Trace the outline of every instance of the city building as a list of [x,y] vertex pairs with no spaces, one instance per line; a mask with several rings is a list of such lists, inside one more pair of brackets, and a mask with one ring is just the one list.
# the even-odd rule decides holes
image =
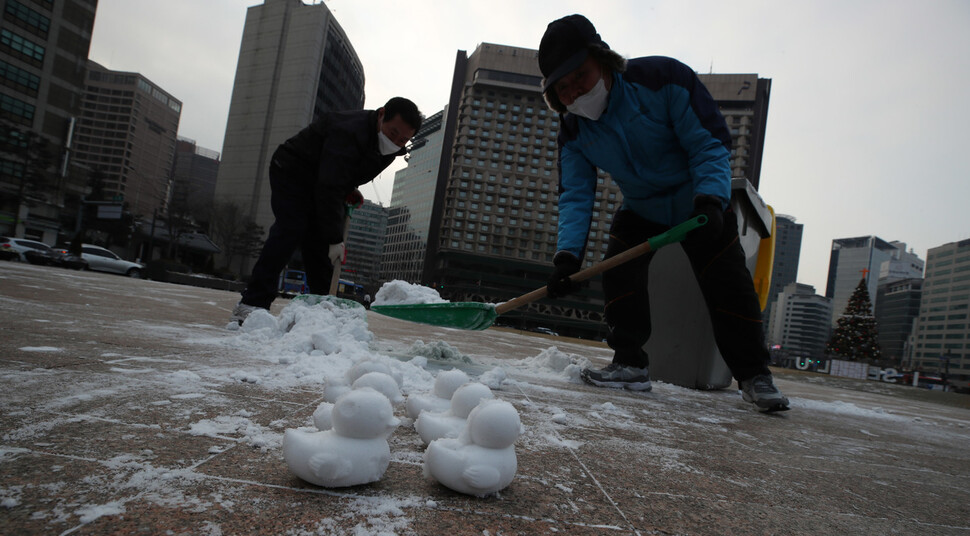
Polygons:
[[75,126],[73,160],[90,168],[99,179],[101,191],[99,200],[123,202],[132,215],[146,219],[166,212],[170,200],[177,133],[181,112],[181,102],[139,73],[110,70],[93,61],[89,61],[81,114]]
[[97,0],[29,1],[6,0],[0,24],[0,234],[30,238],[53,244],[64,233],[72,232],[81,197],[87,193],[88,171],[73,165],[69,153],[73,124],[81,110],[80,95],[84,92],[86,64],[97,7]]
[[199,146],[194,140],[179,137],[177,142],[173,178],[173,195],[172,204],[189,209],[197,219],[202,217],[195,208],[203,207],[207,210],[211,209],[215,196],[215,187],[220,161],[220,153],[216,151]]
[[877,290],[875,316],[878,332],[878,340],[883,358],[896,366],[903,366],[911,334],[916,320],[919,315],[920,304],[922,295],[923,278],[910,279],[880,278]]
[[[280,144],[307,126],[320,114],[328,111],[362,109],[364,102],[364,69],[347,36],[325,3],[306,4],[299,0],[265,0],[264,4],[248,7],[240,48],[215,193],[217,201],[234,203],[267,232],[274,220],[270,206],[269,165],[273,153]],[[241,268],[245,274],[252,267],[253,258],[242,263]]]
[[381,281],[401,280],[419,284],[423,271],[435,191],[441,158],[444,132],[442,126],[445,111],[441,111],[425,119],[420,130],[415,134],[407,158],[407,166],[396,172],[388,216],[387,233],[382,256]]
[[767,305],[763,314],[763,318],[766,329],[771,315],[771,309],[779,294],[787,285],[796,283],[803,229],[803,224],[797,223],[794,217],[777,213],[775,217],[775,247]]
[[388,221],[388,209],[370,201],[365,200],[363,204],[353,211],[349,224],[345,245],[346,249],[346,263],[342,266],[340,279],[364,286],[364,291],[370,294],[372,298],[380,287],[380,271],[381,255],[384,244]]
[[898,241],[893,241],[889,243],[896,248],[891,253],[891,257],[882,263],[879,270],[879,283],[888,282],[905,279],[910,279],[914,278],[921,279],[923,276],[925,262],[921,259],[913,251],[906,251],[906,244]]
[[967,387],[970,376],[970,321],[967,316],[970,312],[970,239],[946,244],[928,250],[925,275],[919,314],[914,330],[914,345],[909,363],[914,368],[928,372],[946,373],[951,384]]
[[731,160],[732,178],[746,178],[757,191],[759,186],[761,165],[765,140],[771,85],[771,79],[759,78],[757,74],[698,74],[699,78],[715,100],[732,134],[732,156]]
[[829,320],[832,314],[832,304],[830,299],[816,294],[814,286],[798,283],[790,283],[779,293],[770,318],[767,339],[775,361],[783,361],[801,358],[820,359],[824,357],[826,344],[830,333]]
[[837,239],[833,240],[825,296],[832,299],[833,311],[830,323],[834,327],[838,319],[844,311],[849,299],[863,277],[867,278],[867,289],[871,300],[875,301],[877,294],[878,275],[884,262],[890,260],[897,250],[897,246],[874,236]]
[[[448,300],[501,302],[545,285],[556,249],[558,184],[558,114],[549,110],[542,98],[536,50],[482,42],[471,55],[458,51],[447,113],[444,118],[443,149],[438,174],[422,283],[436,287]],[[759,80],[756,75],[726,75],[722,83],[719,75],[707,75],[705,82],[713,85],[712,94],[724,96],[723,112],[729,116],[738,149],[731,161],[735,176],[748,178],[757,185],[770,80]],[[605,335],[599,277],[577,292],[558,300],[541,300],[505,314],[500,321],[520,327],[548,327],[562,334],[599,339]],[[607,174],[600,172],[584,264],[587,268],[605,257],[611,219],[622,203],[622,194]],[[749,98],[745,92],[753,86],[760,89]]]

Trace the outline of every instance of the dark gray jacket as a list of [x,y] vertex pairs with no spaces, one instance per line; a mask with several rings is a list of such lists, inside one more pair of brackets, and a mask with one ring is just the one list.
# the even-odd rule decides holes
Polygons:
[[315,200],[315,229],[320,238],[336,244],[343,240],[344,199],[358,187],[372,180],[391,164],[396,156],[406,154],[404,149],[395,154],[384,156],[378,151],[377,112],[373,110],[360,110],[325,113],[307,127],[279,146],[274,154],[272,165],[278,167],[284,180],[297,182],[302,190]]

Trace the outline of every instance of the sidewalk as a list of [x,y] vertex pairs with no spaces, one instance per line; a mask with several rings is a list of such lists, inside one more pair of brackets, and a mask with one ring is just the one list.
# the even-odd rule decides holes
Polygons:
[[[525,375],[514,367],[496,395],[516,405],[527,431],[516,444],[519,467],[514,483],[494,497],[482,499],[457,494],[422,477],[422,445],[408,419],[392,434],[391,465],[379,483],[330,491],[300,481],[287,471],[279,444],[284,429],[306,425],[323,392],[315,383],[279,388],[269,381],[252,382],[246,371],[280,365],[257,361],[231,344],[240,334],[223,329],[237,293],[0,261],[0,525],[4,534],[414,534],[420,535],[597,534],[937,534],[970,535],[970,415],[965,395],[942,393],[931,399],[909,387],[832,379],[825,376],[776,370],[777,385],[792,400],[793,410],[767,417],[751,410],[734,390],[702,392],[659,383],[647,394],[599,389],[578,383]],[[511,363],[536,356],[550,346],[604,363],[610,352],[601,344],[498,329],[470,333],[408,323],[369,313],[367,326],[375,336],[372,346],[393,355],[418,341],[443,341],[474,360],[466,367],[472,376],[502,360]],[[272,310],[277,314],[288,302],[279,299]]]

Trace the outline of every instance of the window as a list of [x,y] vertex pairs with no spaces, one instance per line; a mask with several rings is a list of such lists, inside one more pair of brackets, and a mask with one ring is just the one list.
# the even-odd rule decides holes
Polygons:
[[5,29],[0,32],[0,48],[8,48],[19,54],[22,58],[37,66],[42,66],[45,54],[45,48],[39,45],[33,43]]

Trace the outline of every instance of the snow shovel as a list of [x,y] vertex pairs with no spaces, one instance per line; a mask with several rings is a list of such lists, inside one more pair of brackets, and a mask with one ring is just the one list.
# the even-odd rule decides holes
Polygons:
[[[371,310],[384,315],[404,320],[444,327],[471,330],[483,330],[491,326],[498,316],[543,298],[547,296],[547,286],[538,289],[500,304],[472,302],[453,302],[426,304],[372,305]],[[635,258],[669,244],[679,242],[684,239],[688,232],[707,223],[707,216],[700,215],[684,222],[630,249],[574,274],[568,278],[573,282],[581,282]]]

